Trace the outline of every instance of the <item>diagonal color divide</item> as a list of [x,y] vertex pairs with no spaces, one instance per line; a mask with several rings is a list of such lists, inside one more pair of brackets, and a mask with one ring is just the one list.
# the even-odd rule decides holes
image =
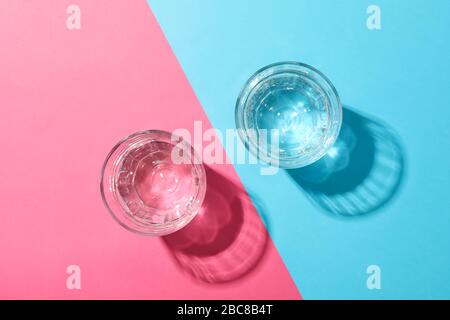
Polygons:
[[[307,180],[303,171],[281,171],[273,176],[260,176],[257,166],[241,165],[235,167],[245,187],[264,201],[269,220],[271,236],[289,271],[305,299],[448,299],[450,295],[450,230],[449,172],[450,154],[449,142],[450,94],[448,87],[450,80],[450,44],[448,40],[450,0],[435,0],[431,6],[427,1],[396,0],[359,1],[311,0],[260,1],[256,0],[147,0],[212,124],[221,131],[234,127],[234,106],[240,89],[253,72],[266,65],[281,61],[299,61],[312,65],[327,75],[336,87],[345,106],[342,142],[348,145],[347,152],[337,153],[340,162],[334,174],[322,184]],[[381,289],[369,290],[370,271],[374,265],[381,269]],[[381,9],[381,30],[367,28],[374,6]]]
[[[0,144],[5,151],[0,168],[0,249],[2,256],[0,267],[0,298],[66,299],[113,298],[160,299],[300,299],[299,293],[232,167],[228,165],[208,167],[207,209],[183,232],[164,239],[142,237],[125,231],[108,214],[101,201],[99,190],[99,175],[101,166],[108,151],[121,137],[139,130],[155,128],[171,131],[176,128],[192,128],[194,120],[201,120],[206,131],[210,124],[158,25],[145,1],[100,1],[76,0],[81,12],[81,29],[66,29],[68,1],[34,1],[3,1],[0,5],[0,106]],[[81,289],[66,289],[66,268],[70,265],[79,266],[81,273]]]

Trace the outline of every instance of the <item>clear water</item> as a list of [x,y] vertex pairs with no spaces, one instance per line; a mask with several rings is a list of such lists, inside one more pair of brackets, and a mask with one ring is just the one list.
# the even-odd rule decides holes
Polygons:
[[199,180],[198,173],[193,164],[176,164],[171,160],[172,151],[176,146],[166,142],[156,141],[151,141],[128,152],[121,161],[116,179],[117,191],[117,196],[127,212],[136,217],[144,218],[153,223],[164,223],[178,218],[188,213],[198,194],[199,187]]
[[[285,157],[296,156],[322,147],[325,136],[325,132],[329,122],[328,106],[329,102],[323,90],[318,85],[301,74],[285,73],[272,76],[260,82],[254,89],[249,98],[249,126],[258,130],[263,129],[270,131],[275,128],[275,136],[268,135],[267,143],[270,145],[278,142],[279,154]],[[257,142],[261,145],[261,141]]]

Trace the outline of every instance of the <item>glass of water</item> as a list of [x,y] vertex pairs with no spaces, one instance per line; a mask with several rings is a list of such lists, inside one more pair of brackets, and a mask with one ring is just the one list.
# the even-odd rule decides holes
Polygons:
[[339,133],[342,121],[342,108],[338,94],[331,82],[319,71],[312,67],[305,64],[294,62],[284,62],[270,65],[259,70],[247,81],[238,98],[235,113],[236,124],[240,137],[250,152],[266,163],[288,169],[304,167],[318,160],[327,153],[336,140]]
[[102,168],[101,185],[101,192],[105,205],[112,215],[122,226],[131,231],[145,235],[160,236],[172,233],[183,227],[193,219],[201,207],[206,192],[206,177],[205,170],[198,156],[190,144],[181,138],[164,131],[152,130],[135,133],[123,139],[115,145],[108,155]]

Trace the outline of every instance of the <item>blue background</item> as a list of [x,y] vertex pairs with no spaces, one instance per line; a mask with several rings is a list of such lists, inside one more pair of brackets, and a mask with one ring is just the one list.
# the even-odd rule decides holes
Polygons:
[[[284,170],[273,176],[262,176],[257,165],[237,165],[236,169],[248,191],[263,201],[271,235],[303,297],[307,299],[335,299],[450,298],[450,223],[449,176],[450,154],[449,142],[450,92],[450,0],[345,1],[327,0],[314,1],[198,0],[149,0],[150,5],[213,126],[221,130],[235,127],[234,116],[235,102],[241,88],[250,75],[258,69],[273,62],[292,60],[310,64],[325,73],[335,85],[345,106],[350,106],[357,115],[357,122],[369,128],[375,123],[376,130],[373,139],[376,143],[375,153],[392,151],[392,145],[398,145],[397,155],[403,160],[385,166],[398,180],[398,186],[390,191],[390,184],[383,190],[383,165],[374,166],[368,178],[374,177],[382,202],[371,214],[362,212],[349,217],[341,214],[331,214],[316,202],[320,195],[309,193]],[[366,268],[373,264],[380,266],[382,273],[382,290],[368,290],[366,286]],[[366,9],[371,3],[380,6],[382,15],[382,30],[368,30]],[[332,197],[332,201],[347,197],[348,193]],[[364,163],[364,147],[357,164]],[[392,134],[377,134],[384,129]]]

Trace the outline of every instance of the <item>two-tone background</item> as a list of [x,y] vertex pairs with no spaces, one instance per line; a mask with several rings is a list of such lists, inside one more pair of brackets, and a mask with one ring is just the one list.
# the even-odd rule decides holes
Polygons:
[[[100,299],[105,298],[170,299],[343,299],[450,298],[450,150],[449,146],[450,130],[450,1],[444,0],[425,1],[305,0],[260,1],[184,0],[2,0],[0,6],[0,298]],[[204,130],[213,127],[223,131],[234,126],[234,106],[241,87],[254,71],[272,62],[296,60],[315,66],[329,77],[339,92],[344,108],[343,143],[351,141],[334,171],[320,184],[312,184],[302,171],[282,171],[272,176],[263,176],[255,165],[212,165],[208,170],[208,190],[205,210],[186,230],[167,238],[148,238],[127,232],[110,217],[102,203],[99,191],[100,168],[108,151],[123,136],[142,129],[192,129],[195,121],[202,121]],[[381,30],[367,28],[367,8],[375,4],[381,11]],[[373,270],[378,271],[382,287],[372,289],[368,281]],[[74,8],[79,10],[80,26],[67,27]],[[80,286],[72,287],[70,281],[75,269]]]

